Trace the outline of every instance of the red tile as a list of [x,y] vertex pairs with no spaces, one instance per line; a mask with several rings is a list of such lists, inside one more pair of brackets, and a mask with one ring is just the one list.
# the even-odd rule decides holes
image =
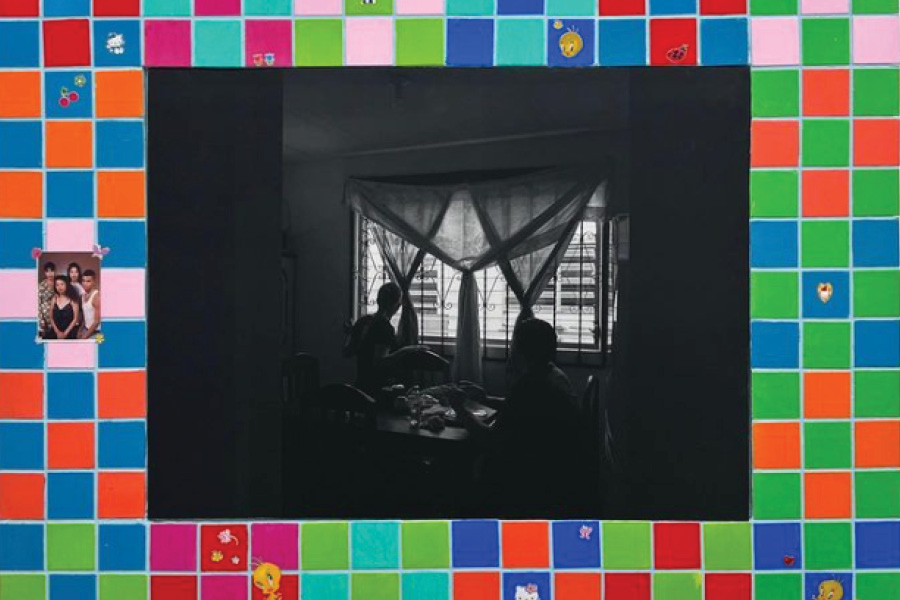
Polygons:
[[150,596],[151,600],[196,600],[198,593],[198,577],[192,576],[152,575],[150,579]]
[[696,523],[656,523],[653,528],[654,534],[654,563],[656,569],[701,569],[700,525]]
[[555,576],[555,600],[574,600],[597,599],[601,598],[601,577],[600,573],[557,573]]
[[803,114],[810,116],[845,116],[849,114],[850,96],[850,81],[849,70],[843,69],[815,69],[803,71],[803,88],[802,92],[803,102]]
[[[299,577],[296,575],[282,575],[280,582],[280,586],[278,589],[278,600],[299,600]],[[271,600],[271,597],[253,584],[253,578],[251,574],[250,578],[251,596],[251,600]]]
[[853,144],[854,166],[897,166],[900,162],[900,122],[896,119],[855,119],[853,126]]
[[90,66],[91,60],[89,24],[88,19],[75,19],[73,20],[52,20],[43,22],[44,50],[44,67],[83,66]]
[[44,474],[16,473],[0,473],[0,520],[40,520],[44,518],[44,500],[45,478]]
[[0,374],[0,419],[41,419],[43,415],[43,373],[23,373],[5,372]]
[[247,548],[249,539],[247,525],[223,524],[205,525],[201,526],[201,570],[209,572],[239,572],[248,570]]
[[746,0],[700,0],[700,13],[703,15],[743,15],[747,13],[747,4]]
[[39,0],[0,0],[0,16],[5,17],[35,17],[39,16]]
[[604,578],[605,596],[605,600],[650,600],[651,596],[651,582],[649,573],[607,573]]
[[545,520],[537,522],[503,522],[501,530],[503,566],[507,568],[549,568],[549,524]]
[[457,572],[453,574],[453,596],[454,600],[500,600],[500,577],[498,572]]
[[696,19],[652,19],[650,25],[650,38],[651,42],[650,55],[651,66],[681,66],[697,64],[697,26]]
[[98,17],[131,16],[137,17],[140,16],[140,0],[93,0],[93,14]]
[[804,171],[802,175],[802,211],[804,217],[840,217],[849,215],[849,170],[826,170],[824,171]]
[[599,0],[599,14],[604,16],[646,15],[645,0]]
[[705,580],[705,600],[751,600],[751,591],[752,587],[750,574],[739,573],[741,574],[707,574]]

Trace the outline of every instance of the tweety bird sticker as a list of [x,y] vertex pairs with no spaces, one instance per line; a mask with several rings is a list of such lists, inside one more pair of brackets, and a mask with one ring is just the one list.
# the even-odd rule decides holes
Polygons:
[[255,568],[252,577],[253,583],[265,596],[266,600],[282,600],[282,594],[280,590],[282,574],[280,569],[277,565],[270,563],[260,563]]
[[[559,38],[559,44],[562,55],[567,58],[572,58],[576,56],[582,51],[584,44],[582,37],[575,28],[571,27]],[[557,21],[553,24],[555,29],[562,29],[563,25],[561,21]]]
[[818,594],[812,597],[812,600],[844,600],[844,589],[842,583],[836,579],[831,579],[821,582],[818,588]]

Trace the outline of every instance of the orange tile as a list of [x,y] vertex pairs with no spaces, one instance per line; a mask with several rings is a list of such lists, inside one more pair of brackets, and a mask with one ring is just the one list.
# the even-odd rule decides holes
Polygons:
[[143,171],[118,171],[114,172],[98,172],[97,207],[98,217],[114,218],[125,217],[139,218],[145,216],[145,175]]
[[829,69],[825,70],[803,70],[803,114],[809,116],[843,116],[849,114],[850,102],[850,77],[849,70],[843,69]]
[[0,173],[0,218],[42,218],[42,194],[43,182],[41,173],[32,171],[5,171]]
[[808,372],[804,374],[804,416],[811,419],[820,418],[849,418],[851,414],[851,378],[849,372]]
[[751,166],[760,167],[797,166],[799,153],[799,123],[795,121],[782,121],[758,120],[751,123]]
[[146,477],[144,472],[100,472],[98,476],[98,517],[102,519],[117,518],[145,518],[146,490]]
[[44,498],[45,478],[44,474],[4,473],[0,475],[0,519],[25,520],[39,520],[44,518]]
[[836,170],[834,171],[804,171],[802,177],[802,197],[803,217],[840,217],[849,215],[849,170]]
[[892,420],[890,421],[856,421],[855,426],[855,467],[860,468],[900,467],[900,421]]
[[120,418],[143,418],[146,414],[146,371],[135,371],[133,372],[100,372],[98,376],[98,414],[101,419]]
[[144,78],[142,70],[130,70],[128,71],[100,71],[95,74],[96,88],[95,98],[96,114],[97,118],[144,117],[144,91],[143,84]]
[[545,568],[549,566],[549,523],[545,521],[530,522],[524,521],[520,522],[504,521],[501,528],[503,565],[506,568]]
[[45,163],[48,168],[91,168],[93,163],[93,138],[91,122],[83,121],[48,121],[45,126],[45,146],[46,158]]
[[497,600],[500,596],[500,575],[497,571],[473,572],[460,571],[453,574],[453,596],[454,600]]
[[807,472],[804,476],[805,517],[809,519],[833,519],[850,518],[852,514],[852,476],[850,472]]
[[90,422],[84,423],[48,423],[47,428],[47,435],[48,469],[92,469],[95,464],[95,457],[94,424]]
[[753,452],[754,468],[759,469],[798,469],[800,465],[800,437],[799,422],[779,422],[777,423],[757,423],[753,425]]
[[43,375],[39,373],[23,373],[5,372],[0,374],[0,419],[41,419],[43,415]]
[[0,118],[39,118],[42,112],[41,81],[40,72],[22,71],[24,72],[10,71],[8,72],[0,72]]
[[900,162],[900,122],[896,119],[856,119],[853,126],[853,143],[854,165],[861,166],[897,166]]
[[601,577],[600,573],[570,573],[558,572],[555,576],[555,591],[554,597],[558,600],[570,600],[597,599],[601,598]]

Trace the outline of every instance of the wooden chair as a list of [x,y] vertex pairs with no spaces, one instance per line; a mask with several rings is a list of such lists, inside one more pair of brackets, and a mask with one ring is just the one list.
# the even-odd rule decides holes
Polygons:
[[401,380],[408,386],[417,385],[422,388],[446,383],[449,379],[449,361],[429,349],[407,353],[400,358],[398,368]]
[[357,429],[362,430],[374,429],[376,414],[376,401],[364,392],[349,384],[332,384],[320,388],[317,398],[317,406],[322,412],[325,422],[342,429],[353,430]]

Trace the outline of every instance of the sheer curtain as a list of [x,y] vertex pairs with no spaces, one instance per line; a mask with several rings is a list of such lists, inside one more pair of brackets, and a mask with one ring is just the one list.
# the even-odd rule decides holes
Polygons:
[[[382,243],[392,257],[391,276],[403,288],[402,278],[407,277],[406,289],[425,252],[430,254],[461,273],[455,359],[453,363],[453,378],[482,381],[482,363],[478,309],[478,287],[474,273],[497,263],[523,308],[518,320],[528,316],[543,287],[555,271],[591,199],[601,189],[602,174],[578,169],[555,169],[524,176],[470,184],[432,186],[385,183],[355,179],[347,180],[345,199],[351,208],[387,230]],[[414,315],[405,319],[416,323],[411,301],[406,301],[403,312]]]

